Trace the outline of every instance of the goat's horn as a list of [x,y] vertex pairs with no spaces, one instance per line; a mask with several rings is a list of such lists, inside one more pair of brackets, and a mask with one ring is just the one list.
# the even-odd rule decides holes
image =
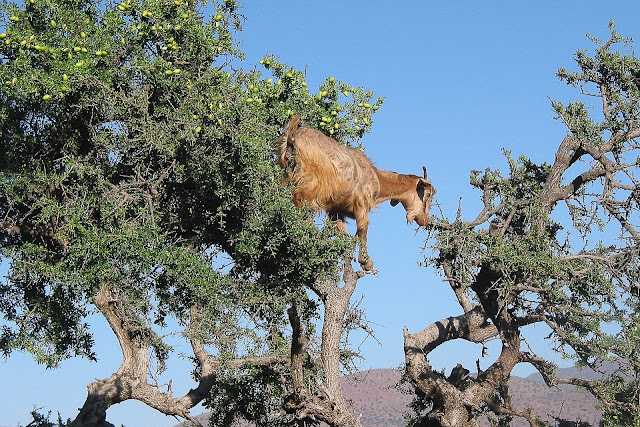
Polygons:
[[426,166],[423,166],[423,171],[424,179],[427,180],[427,170]]
[[295,135],[295,134],[300,123],[300,116],[301,115],[297,114],[295,116],[291,118],[287,124],[285,126],[283,133],[284,135],[291,136]]

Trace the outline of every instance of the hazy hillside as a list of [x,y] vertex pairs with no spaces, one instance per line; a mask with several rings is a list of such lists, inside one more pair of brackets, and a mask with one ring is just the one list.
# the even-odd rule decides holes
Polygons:
[[[393,386],[401,379],[399,371],[392,369],[377,369],[362,372],[342,379],[342,384],[346,397],[352,401],[356,414],[362,414],[361,423],[367,427],[399,427],[404,426],[403,414],[408,411],[409,396],[403,394]],[[513,397],[513,403],[516,408],[530,407],[534,414],[540,415],[554,426],[554,417],[577,421],[585,421],[595,426],[601,418],[601,413],[595,407],[597,401],[589,394],[570,386],[563,386],[559,388],[550,388],[545,385],[540,376],[535,374],[526,378],[512,377],[509,384]],[[557,376],[566,376],[576,374],[587,377],[584,372],[577,373],[572,369],[559,369]],[[516,420],[512,422],[512,427],[527,427],[528,423],[520,420]],[[481,426],[489,426],[488,420],[482,420]],[[206,420],[206,414],[197,417],[201,421]]]
[[[404,426],[402,413],[406,412],[410,397],[401,393],[392,386],[400,380],[400,375],[398,371],[389,369],[365,371],[342,380],[345,394],[353,402],[355,412],[362,414],[363,426]],[[570,386],[562,386],[562,388],[549,388],[543,383],[541,377],[539,382],[512,376],[509,384],[513,397],[513,403],[516,408],[530,407],[534,414],[542,416],[544,420],[553,423],[553,416],[571,420],[585,421],[596,426],[602,416],[595,408],[597,400],[587,393]],[[520,420],[513,420],[512,427],[525,427],[529,424]],[[566,376],[566,372],[559,370],[558,376]],[[488,421],[482,424],[488,426]]]

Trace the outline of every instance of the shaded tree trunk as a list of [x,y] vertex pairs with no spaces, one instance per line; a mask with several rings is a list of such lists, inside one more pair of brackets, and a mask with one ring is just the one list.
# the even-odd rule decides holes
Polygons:
[[288,413],[294,413],[299,421],[323,422],[336,427],[361,427],[360,416],[355,415],[350,404],[344,396],[340,383],[340,371],[341,339],[344,329],[345,316],[358,280],[365,274],[361,271],[355,272],[349,262],[345,262],[343,278],[344,286],[340,287],[340,282],[336,280],[328,280],[318,281],[312,288],[324,303],[324,312],[320,361],[324,378],[317,381],[318,394],[314,394],[305,386],[302,364],[308,339],[304,334],[295,305],[289,309],[289,317],[293,331],[293,340],[291,357],[292,383],[291,392],[285,397],[283,407]]

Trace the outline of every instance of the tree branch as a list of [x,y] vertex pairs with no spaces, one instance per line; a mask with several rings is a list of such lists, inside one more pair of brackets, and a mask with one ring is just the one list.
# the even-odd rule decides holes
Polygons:
[[152,333],[150,329],[138,326],[132,327],[136,320],[128,318],[117,309],[118,301],[113,295],[109,286],[104,284],[94,298],[94,303],[107,320],[121,347],[123,357],[123,361],[118,371],[106,379],[88,384],[88,396],[78,415],[71,425],[76,426],[94,425],[99,426],[111,426],[106,420],[106,411],[112,405],[130,399],[136,399],[167,415],[175,415],[186,419],[197,425],[201,425],[188,413],[191,409],[207,397],[216,379],[216,372],[221,366],[237,369],[250,365],[269,366],[285,363],[286,359],[276,355],[249,357],[223,361],[213,357],[205,350],[196,330],[201,316],[198,307],[192,306],[190,310],[191,316],[189,328],[192,349],[201,367],[201,375],[198,385],[182,397],[172,398],[170,392],[164,393],[148,383],[147,379],[149,366],[148,355]]

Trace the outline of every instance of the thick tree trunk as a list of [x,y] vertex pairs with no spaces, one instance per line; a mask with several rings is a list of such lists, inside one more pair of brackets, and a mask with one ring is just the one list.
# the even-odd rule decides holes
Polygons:
[[305,386],[302,366],[302,362],[308,340],[304,335],[296,309],[292,307],[289,311],[289,317],[293,331],[293,338],[291,359],[293,384],[291,392],[285,397],[283,407],[287,412],[296,414],[296,418],[302,422],[306,420],[314,422],[321,421],[336,427],[360,427],[360,417],[354,414],[348,401],[344,396],[340,383],[340,346],[346,313],[357,282],[364,273],[360,272],[354,272],[350,263],[345,261],[345,268],[343,277],[344,286],[340,287],[338,281],[328,280],[317,282],[313,288],[323,302],[324,306],[324,318],[322,330],[321,361],[324,376],[322,381],[317,384],[319,391],[318,395],[310,393]]
[[[409,334],[405,328],[405,358],[407,373],[417,387],[434,401],[434,408],[424,417],[423,424],[446,427],[477,427],[475,414],[490,397],[497,387],[507,381],[513,368],[520,360],[520,339],[517,325],[504,306],[499,305],[494,284],[497,276],[489,267],[484,266],[471,286],[478,296],[481,303],[460,316],[447,318],[436,322],[417,334]],[[480,372],[473,381],[463,384],[459,375],[454,370],[448,378],[443,378],[441,374],[434,372],[428,361],[429,353],[443,343],[459,338],[478,343],[482,343],[496,336],[500,336],[503,346],[500,356],[486,371]],[[471,307],[464,297],[461,306]],[[458,369],[468,372],[461,365]]]

